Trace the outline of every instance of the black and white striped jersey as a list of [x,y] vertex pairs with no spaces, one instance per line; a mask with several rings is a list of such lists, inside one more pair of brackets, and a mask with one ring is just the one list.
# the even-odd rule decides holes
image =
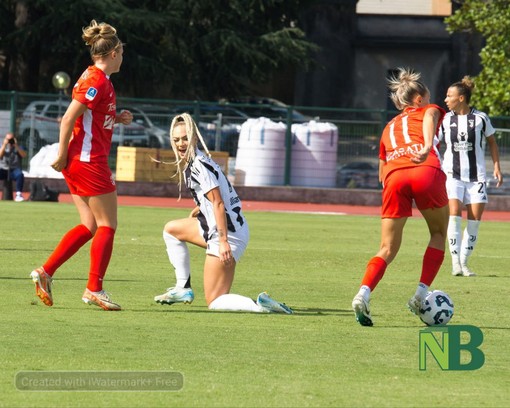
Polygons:
[[234,188],[228,180],[217,163],[197,149],[195,159],[189,163],[184,171],[185,183],[192,195],[195,202],[200,208],[200,212],[198,216],[199,221],[204,232],[204,238],[207,242],[210,238],[217,230],[217,226],[212,204],[207,198],[206,194],[218,186],[224,203],[226,215],[228,231],[234,233],[244,225],[246,221],[241,211],[242,205],[241,201]]
[[440,127],[438,136],[440,141],[444,141],[446,148],[444,155],[443,165],[443,169],[447,175],[459,180],[467,182],[486,182],[485,152],[486,138],[496,133],[488,116],[484,113],[472,108],[470,112],[466,115],[458,115],[452,112],[446,114]]

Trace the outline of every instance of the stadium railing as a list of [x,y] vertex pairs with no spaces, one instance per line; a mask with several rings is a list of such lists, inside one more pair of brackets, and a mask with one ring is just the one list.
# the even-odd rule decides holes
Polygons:
[[[332,123],[338,128],[337,171],[337,187],[380,188],[372,171],[378,162],[378,145],[381,132],[389,119],[395,115],[395,111],[371,109],[351,109],[327,107],[291,106],[274,103],[233,103],[167,99],[127,98],[118,97],[117,106],[131,109],[135,114],[136,123],[146,127],[148,138],[133,141],[123,135],[124,129],[120,133],[120,141],[124,140],[123,145],[131,143],[142,146],[168,148],[150,136],[155,130],[166,137],[172,116],[183,111],[187,111],[194,116],[211,150],[228,151],[231,158],[235,160],[240,126],[247,118],[264,116],[277,122],[282,122],[287,124],[285,162],[285,185],[290,185],[291,137],[290,129],[292,124],[313,120]],[[0,91],[0,131],[4,133],[8,130],[13,131],[19,138],[20,123],[27,120],[26,108],[32,101],[54,101],[70,100],[67,95]],[[510,117],[490,117],[496,129],[496,136],[499,147],[502,171],[507,176],[506,180],[510,180]],[[109,161],[111,168],[116,171],[116,144],[112,150]],[[492,162],[487,148],[486,158],[488,172],[491,173]],[[58,130],[58,119],[53,116],[49,119]],[[36,154],[40,146],[35,145],[31,155]],[[24,161],[24,168],[28,167],[30,158]],[[346,183],[345,176],[353,178]],[[510,194],[509,190],[500,193]],[[154,129],[149,129],[150,124]]]

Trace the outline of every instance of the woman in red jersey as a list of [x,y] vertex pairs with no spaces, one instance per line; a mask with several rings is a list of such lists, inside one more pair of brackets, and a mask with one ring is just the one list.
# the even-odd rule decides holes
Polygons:
[[66,233],[44,265],[34,270],[31,275],[36,287],[36,295],[48,306],[54,305],[51,288],[53,273],[91,239],[91,258],[88,283],[82,298],[85,303],[97,305],[105,310],[121,310],[120,306],[111,300],[109,295],[102,289],[102,282],[112,253],[114,237],[117,225],[117,198],[115,182],[108,166],[108,157],[110,149],[114,123],[130,124],[133,116],[128,110],[116,114],[116,94],[110,79],[111,74],[119,72],[123,59],[123,45],[117,36],[116,29],[110,25],[92,20],[89,26],[83,29],[82,38],[89,47],[93,64],[86,69],[73,88],[72,101],[61,120],[58,156],[51,166],[57,171],[62,172],[79,213],[81,223]]
[[383,276],[387,267],[397,255],[401,244],[404,227],[408,217],[412,215],[412,206],[413,200],[425,219],[430,233],[430,238],[423,259],[420,281],[415,294],[408,302],[408,307],[413,313],[418,314],[421,303],[443,262],[448,221],[448,199],[445,185],[446,177],[441,168],[438,152],[434,145],[434,138],[445,112],[438,106],[430,103],[430,92],[420,79],[420,74],[400,67],[397,75],[389,79],[390,96],[396,107],[402,112],[390,121],[385,128],[380,141],[379,166],[379,177],[383,185],[382,202],[381,243],[379,251],[368,263],[358,294],[353,299],[352,306],[358,322],[364,326],[373,326],[369,307],[370,295]]

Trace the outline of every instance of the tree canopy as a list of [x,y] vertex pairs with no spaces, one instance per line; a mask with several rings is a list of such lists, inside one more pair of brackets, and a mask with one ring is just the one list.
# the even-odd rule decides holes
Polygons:
[[310,52],[317,48],[306,39],[298,24],[298,13],[311,1],[301,0],[192,0],[3,0],[1,6],[0,51],[5,55],[5,66],[0,77],[0,88],[27,91],[52,91],[51,78],[56,71],[67,71],[74,81],[90,62],[88,50],[81,39],[81,29],[94,19],[112,24],[125,44],[123,67],[114,82],[120,95],[141,97],[160,96],[163,91],[167,97],[204,99],[236,95],[248,92],[251,86],[268,81],[274,72],[288,66],[306,67],[310,62]]
[[447,29],[451,32],[464,32],[479,33],[485,38],[485,45],[480,54],[482,70],[474,79],[475,83],[475,88],[473,93],[472,102],[477,108],[493,115],[510,115],[510,66],[508,62],[510,58],[510,9],[508,0],[465,0],[457,11],[450,17],[446,19]]

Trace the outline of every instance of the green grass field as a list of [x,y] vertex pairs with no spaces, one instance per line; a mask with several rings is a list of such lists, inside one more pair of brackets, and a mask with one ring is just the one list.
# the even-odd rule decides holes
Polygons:
[[[427,371],[419,371],[419,332],[425,326],[404,306],[416,287],[428,233],[422,219],[409,219],[401,251],[374,293],[371,304],[375,327],[365,328],[357,324],[350,306],[369,258],[376,252],[379,244],[379,217],[247,212],[252,241],[238,268],[232,292],[254,297],[263,290],[294,308],[295,316],[208,312],[202,292],[203,249],[191,248],[193,285],[197,297],[192,305],[160,306],[151,300],[175,282],[160,233],[165,221],[188,215],[186,210],[139,207],[121,207],[113,257],[106,278],[105,287],[123,307],[123,312],[105,312],[80,301],[88,275],[89,244],[57,272],[53,288],[55,305],[49,309],[38,301],[28,273],[46,259],[64,232],[79,222],[75,208],[69,204],[0,202],[3,219],[0,236],[1,332],[0,407],[75,407],[266,406],[271,407],[334,406],[405,407],[409,406],[486,407],[507,406],[510,392],[510,320],[507,289],[510,279],[509,223],[483,222],[480,231],[480,241],[470,265],[480,275],[475,278],[452,278],[447,257],[433,287],[448,292],[455,304],[455,314],[450,324],[479,326],[484,334],[485,365],[476,371],[442,371],[429,355]],[[59,392],[19,391],[15,385],[16,372],[29,371],[173,371],[184,375],[184,389],[173,392]]]

